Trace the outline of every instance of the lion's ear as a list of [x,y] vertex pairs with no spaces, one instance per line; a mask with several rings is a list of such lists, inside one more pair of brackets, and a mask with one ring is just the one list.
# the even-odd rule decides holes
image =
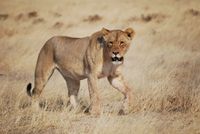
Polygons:
[[127,28],[125,31],[125,32],[130,39],[132,39],[134,37],[135,33],[135,31],[131,28]]
[[107,28],[102,28],[101,33],[102,31],[103,35],[108,35],[106,34],[110,33],[110,30],[106,29]]

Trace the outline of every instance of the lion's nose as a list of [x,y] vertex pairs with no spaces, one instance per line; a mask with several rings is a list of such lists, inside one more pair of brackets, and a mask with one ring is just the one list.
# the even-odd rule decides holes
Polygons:
[[115,55],[119,54],[119,52],[113,52],[114,56]]

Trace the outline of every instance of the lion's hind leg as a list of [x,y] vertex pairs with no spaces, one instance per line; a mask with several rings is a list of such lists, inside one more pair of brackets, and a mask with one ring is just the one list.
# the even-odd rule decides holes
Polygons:
[[39,96],[41,93],[47,82],[53,73],[53,72],[55,68],[54,62],[53,59],[53,54],[49,49],[45,50],[45,48],[43,48],[40,53],[38,59],[35,72],[35,86],[32,90],[31,88],[31,84],[30,82],[27,86],[27,92],[29,96],[34,97],[34,98]]
[[68,89],[68,95],[70,99],[70,102],[75,109],[79,104],[78,103],[78,94],[80,86],[80,81],[79,80],[75,80],[70,78],[66,78],[67,85]]

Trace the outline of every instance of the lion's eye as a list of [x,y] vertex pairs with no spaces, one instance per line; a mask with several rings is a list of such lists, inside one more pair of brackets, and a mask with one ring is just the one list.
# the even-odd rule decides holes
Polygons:
[[127,45],[122,41],[120,43],[120,47],[123,48]]
[[124,44],[123,40],[122,42],[121,40],[120,44]]
[[112,40],[111,42],[110,40],[109,44],[113,44]]

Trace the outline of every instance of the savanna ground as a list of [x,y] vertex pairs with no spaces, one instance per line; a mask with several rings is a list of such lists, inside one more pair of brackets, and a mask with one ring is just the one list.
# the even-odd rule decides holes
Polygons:
[[[57,1],[49,0],[1,0],[0,3],[0,133],[16,134],[21,133],[57,133],[76,134],[80,133],[93,134],[130,134],[152,134],[165,133],[196,134],[200,133],[200,25],[200,0],[161,0],[106,0],[96,1],[92,0],[78,1],[61,0]],[[103,27],[110,29],[124,29],[128,27],[133,27],[136,32],[132,45],[127,55],[124,67],[124,73],[128,82],[132,89],[135,97],[133,110],[130,114],[122,116],[117,115],[121,105],[122,95],[117,91],[111,87],[105,79],[100,80],[100,89],[102,101],[102,111],[100,116],[96,117],[80,113],[76,114],[68,106],[67,88],[64,80],[58,72],[55,72],[45,88],[41,97],[40,104],[40,108],[36,109],[25,91],[28,82],[33,82],[35,65],[39,51],[47,39],[55,35],[62,35],[80,37],[87,36],[101,29]],[[86,105],[89,103],[88,91],[86,81],[82,81],[79,97],[80,101]]]

